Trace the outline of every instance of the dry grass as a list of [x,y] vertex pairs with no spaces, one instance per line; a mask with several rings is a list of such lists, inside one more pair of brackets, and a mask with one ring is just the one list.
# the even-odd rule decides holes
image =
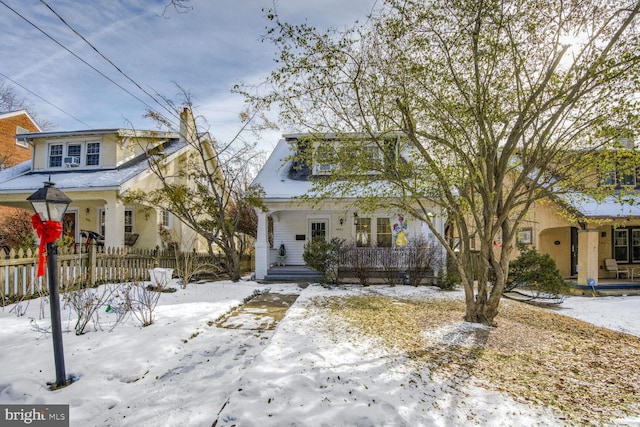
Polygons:
[[480,327],[463,322],[464,302],[460,300],[400,300],[396,298],[377,296],[356,296],[318,300],[315,304],[332,311],[332,315],[343,319],[357,331],[382,340],[390,349],[407,353],[413,360],[426,364],[435,375],[472,377],[479,386],[508,393],[518,400],[552,407],[562,412],[569,423],[581,425],[603,425],[615,418],[640,416],[640,338],[602,328],[539,308],[512,301],[502,301],[497,328]]

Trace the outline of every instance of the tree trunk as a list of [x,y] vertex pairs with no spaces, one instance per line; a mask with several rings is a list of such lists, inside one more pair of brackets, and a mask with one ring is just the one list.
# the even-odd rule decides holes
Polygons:
[[228,273],[230,280],[236,282],[240,280],[241,273],[240,271],[241,259],[239,253],[234,249],[226,251],[225,255],[227,275]]

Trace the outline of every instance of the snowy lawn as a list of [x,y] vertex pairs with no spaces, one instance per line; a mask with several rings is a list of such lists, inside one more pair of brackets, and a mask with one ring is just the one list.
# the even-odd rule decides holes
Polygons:
[[[89,324],[84,335],[74,335],[75,315],[67,305],[62,309],[66,371],[77,379],[72,385],[50,392],[45,383],[55,379],[51,334],[42,332],[50,323],[47,301],[37,300],[0,308],[0,403],[70,404],[71,426],[294,426],[425,426],[490,425],[495,426],[584,424],[584,411],[557,410],[565,390],[580,390],[584,367],[605,392],[621,367],[632,380],[640,371],[640,323],[640,297],[595,298],[571,297],[556,312],[583,319],[636,336],[620,334],[507,300],[495,330],[462,323],[458,314],[461,292],[441,292],[429,287],[358,286],[326,288],[315,284],[301,290],[297,285],[217,282],[191,285],[174,293],[161,294],[153,325],[143,328],[133,316],[110,331],[117,314],[101,312],[99,325]],[[245,329],[218,329],[215,322],[254,293],[264,291],[301,294],[275,331],[252,330],[245,320]],[[548,372],[566,370],[556,383],[558,402],[545,401],[552,393],[515,392],[498,375],[500,366],[507,367],[508,375],[530,377],[532,372],[514,370],[513,359],[526,366],[538,355],[570,361],[573,354],[587,365],[539,366],[542,379]],[[626,418],[618,413],[612,423],[640,426],[640,408],[637,400],[619,404],[631,414]],[[623,356],[614,354],[621,342],[628,348]],[[607,412],[589,422],[604,425]],[[615,358],[616,364],[606,365],[608,357]],[[591,353],[583,358],[585,344]],[[528,382],[511,381],[519,387]],[[627,355],[634,358],[621,365]]]

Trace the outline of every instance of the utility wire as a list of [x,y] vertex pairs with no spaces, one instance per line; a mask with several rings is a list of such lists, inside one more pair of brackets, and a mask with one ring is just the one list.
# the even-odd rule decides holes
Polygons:
[[15,81],[4,74],[0,71],[0,76],[1,76],[30,93],[43,101],[48,104],[82,124],[88,129],[91,129],[92,127],[83,121],[64,110],[56,105],[45,99],[36,93]]
[[28,19],[12,8],[8,5],[2,0],[0,0],[0,3],[17,15],[32,26],[58,45],[71,54],[79,60],[91,68],[103,77],[140,102],[147,107],[152,111],[155,111],[151,106],[131,92],[119,84],[99,70],[80,57],[72,51],[50,35],[40,28]]
[[111,65],[121,74],[159,105],[175,118],[179,119],[175,111],[171,110],[144,89],[142,87],[111,60],[106,56],[89,41],[77,30],[71,25],[44,0],[40,0],[56,17],[87,44],[98,54]]

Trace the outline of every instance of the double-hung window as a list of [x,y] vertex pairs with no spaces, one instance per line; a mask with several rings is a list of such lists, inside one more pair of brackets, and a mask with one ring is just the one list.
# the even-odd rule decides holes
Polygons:
[[61,167],[62,163],[64,144],[50,144],[49,147],[49,158],[48,167]]

